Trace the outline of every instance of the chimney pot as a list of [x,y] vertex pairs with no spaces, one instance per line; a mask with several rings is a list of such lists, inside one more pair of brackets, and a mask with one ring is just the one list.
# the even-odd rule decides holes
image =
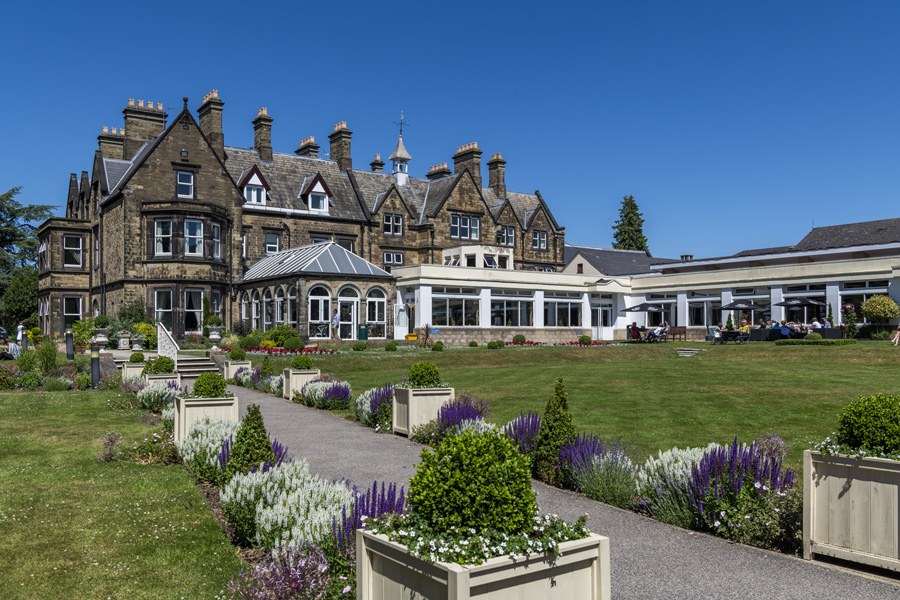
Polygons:
[[381,158],[381,154],[375,154],[375,158],[370,164],[372,172],[383,172],[384,162]]
[[253,120],[254,132],[254,146],[260,156],[260,160],[271,162],[273,159],[273,154],[271,140],[271,127],[273,120],[268,114],[266,107],[263,107],[258,110],[258,116]]
[[478,147],[477,142],[472,142],[459,147],[456,154],[453,156],[455,173],[460,173],[464,170],[468,170],[473,178],[478,188],[482,187],[481,170],[481,165],[480,161],[482,152]]
[[295,152],[298,155],[304,157],[318,158],[318,154],[320,146],[316,144],[314,136],[309,136],[301,141],[300,145]]
[[135,105],[134,100],[133,98],[129,98],[128,102],[128,106],[131,107],[132,107]]

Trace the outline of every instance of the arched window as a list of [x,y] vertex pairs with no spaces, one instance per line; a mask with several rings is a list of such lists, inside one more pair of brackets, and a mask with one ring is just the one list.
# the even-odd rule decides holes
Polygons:
[[386,337],[386,294],[379,288],[372,288],[367,294],[367,307],[366,318],[368,325],[368,334],[370,338],[382,338]]
[[297,328],[298,318],[297,288],[293,286],[288,289],[288,324],[290,327]]
[[339,337],[344,340],[351,339],[356,339],[356,333],[359,314],[359,291],[355,288],[351,286],[346,286],[339,291],[338,298],[339,330]]
[[317,286],[310,290],[308,304],[309,312],[309,338],[330,338],[329,324],[331,316],[331,302],[330,293],[324,286]]
[[273,314],[273,306],[271,290],[266,289],[264,293],[263,298],[263,308],[264,326],[264,330],[268,330],[272,328]]
[[258,291],[254,291],[253,295],[252,306],[252,328],[255,330],[260,328],[260,296]]
[[285,296],[283,288],[279,287],[276,292],[275,297],[275,307],[274,311],[275,317],[275,322],[276,326],[284,325],[285,315],[285,303],[284,305]]
[[241,319],[246,320],[250,319],[250,299],[249,294],[245,292],[241,298]]
[[100,315],[99,306],[98,301],[95,299],[92,304],[92,313],[94,317],[96,317]]

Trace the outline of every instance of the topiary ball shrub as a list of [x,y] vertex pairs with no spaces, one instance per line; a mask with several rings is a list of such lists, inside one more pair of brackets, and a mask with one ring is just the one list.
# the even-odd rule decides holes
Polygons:
[[291,365],[291,369],[296,370],[309,370],[313,369],[313,365],[312,360],[309,356],[304,355],[300,355],[293,358]]
[[389,341],[385,346],[385,351],[392,352],[393,352],[397,351],[398,345],[396,341]]
[[352,347],[353,352],[354,351],[362,351],[366,350],[367,346],[365,342],[361,341],[357,341],[359,342],[354,343]]
[[887,454],[900,452],[900,396],[877,395],[860,396],[859,399],[845,406],[838,418],[838,442],[855,449],[865,449],[875,452],[883,452]]
[[494,341],[489,341],[487,344],[487,348],[492,350],[501,349],[505,347],[505,343],[501,340],[496,340]]
[[537,438],[534,444],[534,453],[532,465],[532,472],[535,477],[551,485],[560,485],[560,476],[558,468],[560,449],[571,438],[575,438],[576,434],[571,415],[568,410],[564,379],[560,375],[557,379],[554,394],[548,402],[543,416]]
[[129,359],[129,363],[136,364],[144,362],[145,358],[144,354],[141,352],[135,352],[130,355]]
[[222,319],[216,315],[212,315],[205,318],[204,325],[207,327],[222,327],[223,323]]
[[142,372],[143,375],[150,374],[172,374],[175,370],[175,363],[171,358],[160,356],[155,359],[146,362]]
[[495,433],[482,434],[466,431],[446,439],[435,451],[423,450],[420,464],[410,482],[408,501],[412,513],[430,524],[439,532],[473,529],[477,532],[493,530],[508,533],[519,533],[530,528],[537,511],[537,504],[531,486],[528,459],[521,455],[509,439]]
[[246,360],[246,352],[243,348],[237,347],[231,349],[228,354],[229,361],[242,361]]
[[108,328],[110,324],[110,319],[105,315],[101,315],[94,318],[94,328]]
[[436,352],[441,351],[443,351],[444,347],[443,342],[439,341],[437,341],[432,345],[431,350]]
[[478,342],[473,340],[469,342],[469,347],[478,347]]
[[441,382],[439,372],[436,366],[430,362],[420,362],[412,365],[408,372],[408,378],[411,387],[416,388],[438,387]]
[[587,335],[581,335],[583,336],[579,336],[578,340],[579,344],[584,345],[590,345],[592,341],[591,337]]
[[275,456],[258,405],[251,404],[235,436],[234,442],[230,450],[230,455],[225,470],[225,482],[229,482],[234,475],[247,473],[252,468],[267,462],[275,462]]
[[197,379],[193,387],[192,392],[195,396],[203,398],[220,398],[224,397],[227,385],[223,377],[217,373],[207,372],[200,375]]
[[250,348],[259,347],[261,344],[261,340],[257,337],[252,335],[248,335],[240,340],[238,344],[240,348],[246,349]]
[[518,335],[513,336],[512,342],[521,344],[526,342],[526,338],[525,336],[521,334],[516,334]]
[[261,365],[260,369],[260,373],[261,377],[265,377],[272,376],[276,373],[268,355],[266,355]]
[[292,337],[285,340],[283,345],[284,349],[290,351],[295,351],[302,350],[306,347],[303,341],[300,337]]
[[805,338],[806,340],[815,341],[820,341],[823,339],[821,335],[821,334],[813,332],[812,333],[808,333]]

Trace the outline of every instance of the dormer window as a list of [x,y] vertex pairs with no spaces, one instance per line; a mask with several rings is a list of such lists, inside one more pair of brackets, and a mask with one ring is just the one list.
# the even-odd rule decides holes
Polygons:
[[242,173],[238,181],[238,185],[243,191],[246,205],[266,206],[267,202],[267,195],[271,188],[257,165],[254,165]]
[[266,191],[263,186],[248,185],[244,188],[245,200],[246,204],[266,205]]
[[179,171],[177,174],[177,194],[179,198],[194,198],[194,173],[187,171]]
[[327,196],[323,194],[315,193],[311,193],[309,196],[309,206],[310,210],[318,211],[327,212],[328,208],[327,201]]

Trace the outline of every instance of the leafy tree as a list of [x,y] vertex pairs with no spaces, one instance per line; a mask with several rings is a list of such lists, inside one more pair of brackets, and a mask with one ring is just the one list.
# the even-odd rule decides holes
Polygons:
[[888,296],[884,295],[875,295],[868,298],[861,306],[861,311],[868,321],[875,323],[886,323],[900,316],[900,308],[896,302]]
[[2,314],[2,322],[12,326],[17,325],[21,320],[29,328],[37,326],[38,319],[37,315],[38,295],[38,272],[34,266],[15,267],[12,273],[7,273],[10,279],[0,302],[0,314]]
[[14,187],[0,195],[0,294],[8,287],[15,276],[16,269],[35,264],[38,246],[36,236],[37,226],[51,216],[53,205],[23,205],[14,199],[22,187]]
[[617,249],[648,251],[647,240],[643,233],[642,228],[644,220],[632,195],[623,197],[622,205],[619,212],[619,219],[614,226],[614,242],[613,247]]

